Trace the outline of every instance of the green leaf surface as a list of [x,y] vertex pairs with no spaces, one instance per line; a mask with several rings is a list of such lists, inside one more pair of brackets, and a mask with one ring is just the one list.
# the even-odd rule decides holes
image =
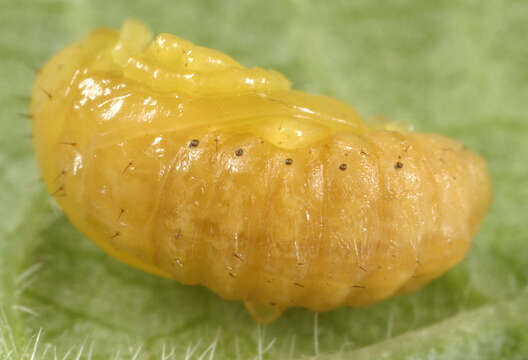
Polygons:
[[[350,1],[269,0],[265,1],[207,0],[181,1],[81,0],[0,0],[0,359],[216,359],[296,359],[316,357],[320,359],[528,359],[528,69],[528,2],[519,0],[459,1],[364,0]],[[46,193],[40,181],[31,146],[31,125],[26,116],[34,71],[58,50],[97,26],[118,27],[129,16],[141,18],[157,32],[172,32],[199,44],[222,50],[247,65],[274,68],[291,78],[296,88],[340,98],[355,106],[365,117],[382,114],[390,118],[411,121],[419,131],[439,132],[458,139],[487,158],[494,183],[494,202],[489,215],[465,261],[417,293],[395,298],[365,309],[344,308],[316,316],[302,309],[289,310],[276,324],[256,326],[240,303],[223,301],[204,288],[185,286],[140,272],[110,258],[75,230]]]

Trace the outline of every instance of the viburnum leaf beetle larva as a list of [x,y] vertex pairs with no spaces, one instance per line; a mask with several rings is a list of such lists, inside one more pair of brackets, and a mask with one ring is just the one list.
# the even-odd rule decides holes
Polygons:
[[289,81],[276,71],[245,67],[220,52],[197,46],[171,34],[161,34],[152,40],[151,31],[139,21],[127,20],[120,32],[100,28],[55,55],[37,75],[31,102],[35,150],[46,186],[75,226],[111,255],[135,267],[188,284],[202,284],[224,298],[242,300],[256,321],[273,321],[286,307],[301,306],[320,313],[340,306],[364,306],[417,288],[446,271],[462,259],[489,206],[491,185],[485,162],[477,155],[444,136],[366,125],[354,109],[332,98],[291,90]]

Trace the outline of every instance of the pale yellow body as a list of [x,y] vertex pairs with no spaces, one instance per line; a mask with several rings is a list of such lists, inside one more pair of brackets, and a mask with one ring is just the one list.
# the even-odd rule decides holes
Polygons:
[[487,210],[490,198],[490,183],[485,161],[459,144],[442,136],[369,128],[350,106],[332,99],[291,90],[288,80],[278,73],[257,68],[249,70],[223,54],[194,45],[172,35],[160,34],[152,43],[150,31],[137,21],[128,21],[120,33],[99,29],[55,56],[38,75],[32,97],[35,149],[47,189],[52,193],[76,227],[112,255],[135,267],[188,284],[203,284],[224,298],[242,300],[258,321],[271,321],[288,307],[299,306],[322,312],[341,306],[368,305],[395,294],[413,290],[445,272],[464,257],[472,239]]

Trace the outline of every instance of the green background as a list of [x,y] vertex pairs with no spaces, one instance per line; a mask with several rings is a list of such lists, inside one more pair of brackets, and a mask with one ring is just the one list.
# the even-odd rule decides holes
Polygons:
[[[92,0],[0,0],[0,359],[288,359],[315,357],[326,359],[528,359],[528,92],[528,1],[314,1],[292,0],[244,1],[226,0],[162,1]],[[439,132],[461,141],[488,159],[494,185],[493,207],[466,260],[442,277],[415,294],[392,299],[366,309],[340,309],[318,316],[302,309],[289,310],[277,323],[257,327],[239,303],[223,301],[201,287],[187,287],[139,272],[108,257],[75,230],[45,192],[32,154],[30,121],[25,117],[34,73],[53,53],[97,26],[118,27],[130,15],[143,19],[157,32],[171,32],[202,45],[225,51],[246,65],[274,68],[291,78],[295,87],[340,98],[355,106],[365,117],[382,114],[390,118],[413,122],[419,131]]]

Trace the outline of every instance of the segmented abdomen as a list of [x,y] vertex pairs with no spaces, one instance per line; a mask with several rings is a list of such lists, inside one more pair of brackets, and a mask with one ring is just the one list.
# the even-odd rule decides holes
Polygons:
[[[489,198],[478,196],[487,191],[486,168],[481,159],[458,144],[441,136],[390,132],[373,132],[366,135],[337,135],[314,147],[291,150],[280,149],[252,135],[213,133],[201,128],[187,131],[143,135],[95,148],[82,154],[86,161],[79,187],[65,185],[68,196],[80,193],[78,205],[66,212],[82,212],[80,229],[100,224],[96,237],[122,252],[130,253],[186,284],[204,284],[225,298],[277,305],[281,307],[302,306],[319,312],[343,305],[366,305],[407,289],[413,289],[447,270],[464,256],[486,207]],[[61,149],[60,158],[68,151],[77,152],[74,146]],[[56,167],[72,169],[74,164],[62,164]]]

